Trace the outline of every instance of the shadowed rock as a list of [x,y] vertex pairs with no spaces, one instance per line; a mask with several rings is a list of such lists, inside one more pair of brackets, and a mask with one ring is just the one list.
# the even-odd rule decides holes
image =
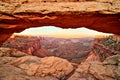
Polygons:
[[0,2],[0,36],[6,34],[5,38],[1,39],[0,38],[0,43],[4,42],[12,33],[16,32],[20,32],[27,28],[33,27],[48,26],[55,26],[63,28],[72,28],[87,27],[87,28],[109,33],[120,34],[120,0],[77,0],[79,1],[71,0],[14,0],[3,0],[1,1]]

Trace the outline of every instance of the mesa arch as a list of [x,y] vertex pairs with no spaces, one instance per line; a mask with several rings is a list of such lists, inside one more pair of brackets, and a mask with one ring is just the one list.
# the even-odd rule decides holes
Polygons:
[[0,44],[2,43],[7,39],[15,32],[20,32],[26,29],[27,28],[33,27],[48,26],[55,26],[63,28],[76,28],[83,27],[83,26],[87,28],[109,33],[120,34],[120,0],[1,0],[0,3]]

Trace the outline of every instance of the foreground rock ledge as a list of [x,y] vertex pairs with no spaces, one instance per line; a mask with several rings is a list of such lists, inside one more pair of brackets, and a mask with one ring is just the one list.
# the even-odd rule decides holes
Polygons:
[[[9,36],[15,32],[20,32],[27,28],[33,27],[48,26],[55,26],[63,28],[72,28],[87,27],[87,28],[109,33],[120,34],[120,0],[93,0],[89,1],[85,0],[74,1],[74,0],[67,1],[61,0],[62,1],[57,0],[55,1],[50,0],[46,1],[38,0],[3,0],[1,1],[0,2],[0,36],[1,38],[2,34],[7,35],[2,39],[0,39],[0,43],[4,42]],[[83,1],[85,2],[82,2]]]
[[64,59],[52,56],[50,57],[39,58],[39,57],[27,55],[28,54],[19,51],[15,49],[5,48],[0,48],[0,75],[1,73],[0,78],[2,80],[66,80],[63,78],[65,78],[73,71],[73,67],[71,63],[68,61]]
[[74,68],[72,64],[68,61],[64,59],[57,57],[52,57],[54,56],[49,57],[39,58],[39,57],[27,55],[28,54],[19,51],[15,49],[5,48],[0,48],[0,75],[1,73],[0,78],[2,80],[120,80],[120,55],[114,55],[107,58],[102,62],[98,61],[94,61],[84,62],[78,65],[78,67]]

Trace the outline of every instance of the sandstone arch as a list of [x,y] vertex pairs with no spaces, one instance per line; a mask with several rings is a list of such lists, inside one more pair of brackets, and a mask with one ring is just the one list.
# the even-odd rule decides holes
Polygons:
[[20,32],[27,28],[33,27],[48,26],[55,26],[63,28],[70,28],[87,27],[87,28],[109,33],[120,34],[120,0],[76,0],[78,1],[74,0],[1,0],[0,3],[0,44],[4,42],[9,36],[15,32]]

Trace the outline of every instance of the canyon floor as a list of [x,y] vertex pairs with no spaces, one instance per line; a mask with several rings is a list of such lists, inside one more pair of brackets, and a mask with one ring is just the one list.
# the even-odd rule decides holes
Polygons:
[[[85,39],[58,39],[47,37],[48,38],[38,37],[28,37],[30,41],[23,39],[27,37],[20,37],[18,36],[10,39],[4,43],[3,44],[0,49],[0,80],[120,80],[120,36],[118,35],[113,35],[103,38],[99,38],[93,39],[89,38]],[[18,45],[17,41],[23,45],[15,46]],[[10,48],[11,44],[12,44],[12,48]],[[13,44],[14,41],[15,44]],[[15,38],[16,40],[13,39]]]

